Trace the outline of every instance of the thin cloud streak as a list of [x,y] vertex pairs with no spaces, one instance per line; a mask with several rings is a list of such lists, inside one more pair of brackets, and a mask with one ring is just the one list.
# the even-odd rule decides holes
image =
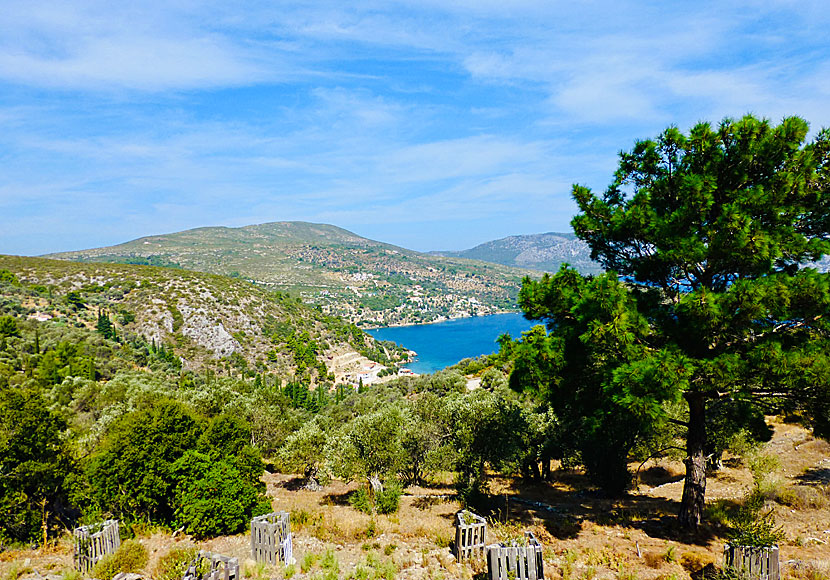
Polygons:
[[685,129],[696,122],[752,113],[777,120],[790,113],[803,115],[817,128],[830,124],[830,52],[825,41],[830,13],[821,2],[705,3],[673,7],[657,2],[472,2],[374,2],[352,5],[323,0],[318,2],[250,3],[243,9],[226,3],[154,2],[132,6],[98,2],[6,2],[0,26],[0,210],[0,252],[34,253],[114,243],[131,237],[198,226],[294,219],[329,222],[417,249],[460,249],[496,236],[566,229],[574,210],[569,184],[577,182],[601,189],[609,182],[618,151],[673,124]]

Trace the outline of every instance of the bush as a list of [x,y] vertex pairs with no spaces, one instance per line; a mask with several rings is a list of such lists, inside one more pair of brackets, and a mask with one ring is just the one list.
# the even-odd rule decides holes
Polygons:
[[772,510],[764,512],[765,495],[756,488],[749,494],[731,522],[731,529],[729,533],[730,544],[740,546],[768,547],[776,544],[784,538],[783,530],[775,525]]
[[160,558],[154,570],[153,577],[156,580],[181,580],[189,564],[195,557],[198,551],[197,547],[190,545],[172,547],[169,552]]
[[830,495],[826,490],[805,486],[792,486],[778,490],[774,499],[778,503],[798,510],[805,509],[827,509],[830,504]]
[[395,513],[398,511],[400,503],[401,489],[398,485],[392,484],[381,492],[377,493],[375,498],[377,511],[381,514],[388,514]]
[[372,504],[367,491],[365,488],[360,488],[352,493],[349,497],[349,504],[355,509],[363,513],[370,514],[372,513]]
[[682,554],[679,561],[680,565],[688,572],[691,574],[695,574],[699,572],[707,566],[714,563],[711,555],[707,553],[701,553],[688,551]]
[[149,560],[149,554],[147,548],[137,540],[126,540],[118,549],[115,553],[109,554],[103,557],[95,566],[92,571],[92,576],[102,580],[109,580],[117,574],[121,572],[138,572],[146,566]]
[[113,425],[107,438],[96,455],[89,460],[87,471],[90,487],[93,491],[93,498],[102,509],[117,514],[133,514],[145,516],[154,521],[170,522],[175,508],[173,502],[176,479],[173,473],[173,463],[196,445],[200,424],[190,409],[176,401],[160,400],[145,408],[125,415]]
[[48,525],[51,530],[58,522],[60,516],[65,514],[65,475],[72,472],[71,459],[60,435],[67,425],[59,416],[51,411],[39,393],[31,390],[9,388],[0,390],[0,489],[0,538],[23,542],[40,537],[43,509],[48,516]]
[[175,524],[186,528],[187,532],[199,539],[221,535],[235,534],[244,530],[253,516],[265,514],[271,511],[270,501],[262,495],[259,489],[241,474],[232,463],[224,460],[214,460],[203,454],[190,450],[174,465],[174,472],[179,483],[176,493],[178,506],[175,512]]
[[365,488],[361,488],[352,493],[349,497],[349,502],[352,507],[357,510],[370,515],[375,511],[381,514],[389,514],[397,512],[400,504],[401,488],[396,484],[390,484],[382,491],[375,494],[373,499]]

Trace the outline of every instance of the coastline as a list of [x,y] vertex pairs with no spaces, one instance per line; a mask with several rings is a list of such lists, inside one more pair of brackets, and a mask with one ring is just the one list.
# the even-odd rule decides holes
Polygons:
[[443,324],[432,324],[410,325],[380,328],[368,331],[375,339],[391,341],[417,353],[417,358],[406,365],[413,371],[422,374],[431,373],[455,364],[465,358],[471,358],[492,353],[498,350],[497,339],[503,334],[507,333],[516,338],[533,326],[533,321],[527,321],[520,312],[503,312],[502,313],[472,317],[461,317],[447,321]]
[[522,314],[522,310],[501,310],[487,314],[473,315],[466,315],[451,317],[446,317],[425,322],[405,323],[398,323],[386,325],[364,326],[360,329],[366,331],[389,328],[396,328],[416,326],[422,326],[436,324],[456,320],[506,314]]

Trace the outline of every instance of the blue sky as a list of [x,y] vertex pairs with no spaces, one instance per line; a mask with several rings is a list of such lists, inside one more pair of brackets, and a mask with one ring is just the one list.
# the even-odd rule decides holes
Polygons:
[[567,230],[575,209],[569,190],[575,181],[602,190],[610,180],[620,151],[674,123],[685,131],[695,122],[753,113],[776,121],[793,114],[805,117],[814,129],[830,125],[830,7],[822,0],[732,2],[520,1],[248,2],[145,1],[140,3],[0,1],[0,252],[30,255],[113,244],[146,235],[210,225],[239,226],[270,221],[297,220],[331,223],[368,237],[418,250],[461,249],[508,235]]

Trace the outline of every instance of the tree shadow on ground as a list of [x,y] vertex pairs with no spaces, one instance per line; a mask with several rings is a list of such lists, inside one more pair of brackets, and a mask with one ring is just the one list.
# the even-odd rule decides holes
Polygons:
[[282,482],[280,486],[290,491],[297,491],[305,489],[308,482],[306,478],[302,476],[298,476],[290,479],[284,482]]
[[682,481],[684,478],[684,474],[677,474],[662,466],[653,466],[639,472],[638,473],[638,478],[640,482],[651,487]]
[[437,505],[448,501],[452,501],[456,499],[454,496],[446,495],[431,495],[425,496],[415,497],[412,502],[412,506],[422,511],[428,510]]
[[[641,530],[651,537],[705,546],[725,532],[718,527],[704,522],[697,530],[690,531],[681,527],[677,519],[680,504],[677,500],[631,493],[618,497],[609,496],[590,484],[587,477],[577,472],[570,471],[566,473],[555,473],[555,481],[529,484],[516,477],[510,484],[508,493],[490,497],[489,504],[484,504],[481,509],[487,509],[487,515],[500,521],[517,521],[529,526],[540,522],[551,535],[559,539],[568,539],[577,537],[584,523]],[[669,473],[655,472],[654,477],[656,481],[673,480],[675,476]]]
[[824,468],[814,467],[807,470],[802,474],[794,478],[803,483],[812,484],[830,484],[830,468]]
[[337,493],[333,492],[324,495],[320,498],[319,505],[331,505],[346,506],[350,505],[349,498],[352,494],[354,490],[350,490],[342,493]]

